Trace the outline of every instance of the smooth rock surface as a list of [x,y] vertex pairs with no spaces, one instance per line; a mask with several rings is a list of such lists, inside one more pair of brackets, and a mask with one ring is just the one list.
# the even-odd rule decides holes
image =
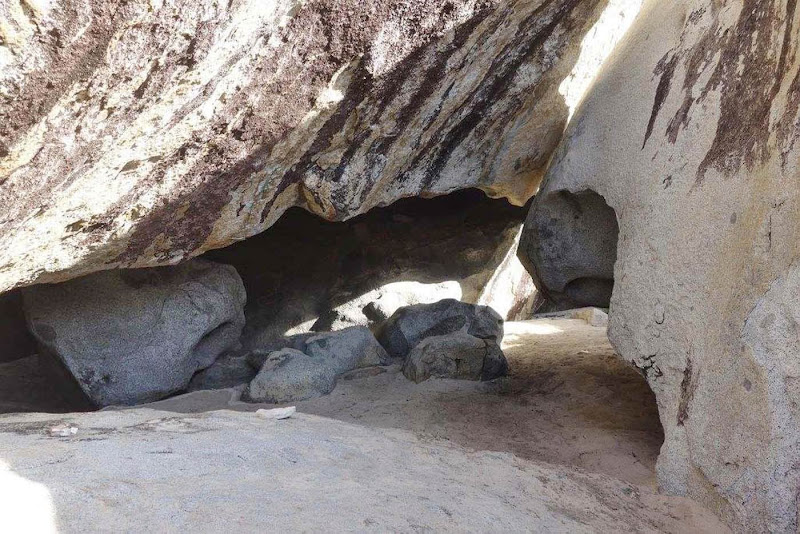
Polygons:
[[[800,384],[797,276],[800,253],[800,152],[796,143],[800,135],[800,5],[793,1],[649,0],[578,110],[546,180],[531,209],[523,243],[551,227],[540,217],[556,194],[595,191],[605,199],[620,221],[610,314],[610,337],[620,356],[642,369],[656,395],[666,439],[658,463],[660,486],[667,492],[695,497],[741,532],[797,532],[800,485]],[[539,253],[522,245],[521,252],[525,260],[543,267]],[[551,239],[567,243],[584,235],[563,226],[564,233]]]
[[433,377],[469,380],[490,380],[507,375],[508,365],[502,351],[495,341],[478,338],[461,331],[446,335],[427,337],[415,346],[407,356],[403,368],[403,373],[409,379],[418,383]]
[[56,0],[0,4],[0,185],[0,292],[21,285],[65,280],[102,269],[170,264],[253,235],[272,225],[289,206],[301,206],[328,219],[341,220],[408,196],[441,194],[473,186],[522,204],[533,194],[568,119],[569,101],[577,99],[612,46],[584,55],[582,44],[608,5],[604,34],[613,42],[638,9],[639,0],[528,0],[380,1],[368,7],[357,1],[238,0],[221,4],[215,0],[169,2]]
[[[419,439],[408,432],[372,428],[299,413],[286,420],[266,420],[257,415],[225,411],[187,416],[147,409],[138,409],[53,417],[48,414],[0,417],[0,487],[5,489],[0,500],[0,525],[5,531],[39,527],[38,532],[82,532],[108,529],[161,532],[221,532],[235,527],[244,531],[311,531],[342,532],[370,530],[381,532],[443,531],[520,532],[720,532],[722,528],[711,515],[680,498],[667,498],[609,476],[584,474],[570,469],[525,459],[506,452],[475,451],[448,443]],[[75,426],[79,431],[72,437],[50,437],[45,431],[58,424]]]
[[194,260],[177,266],[150,269],[105,271],[60,284],[32,286],[23,292],[27,322],[39,345],[40,353],[51,357],[57,365],[62,365],[74,378],[83,394],[95,405],[134,404],[155,400],[185,388],[195,372],[211,365],[219,355],[237,345],[244,323],[243,309],[246,297],[242,283],[234,268],[202,260]]
[[554,190],[536,200],[536,209],[532,210],[526,225],[538,230],[525,232],[521,245],[523,262],[531,273],[546,302],[545,307],[551,309],[565,309],[591,306],[608,307],[612,292],[618,235],[619,231],[615,211],[606,204],[602,196],[593,191],[581,191],[574,194],[568,191]]
[[330,361],[320,358],[315,358],[294,349],[287,348],[270,353],[257,375],[253,379],[243,393],[243,398],[250,402],[259,402],[278,403],[298,401],[328,394],[335,388],[337,373]]
[[382,325],[376,336],[391,357],[404,359],[414,347],[427,337],[440,336],[457,332],[464,332],[477,338],[491,340],[499,346],[503,336],[503,319],[489,307],[470,304],[451,299],[445,299],[433,304],[423,304],[405,307],[400,309]]

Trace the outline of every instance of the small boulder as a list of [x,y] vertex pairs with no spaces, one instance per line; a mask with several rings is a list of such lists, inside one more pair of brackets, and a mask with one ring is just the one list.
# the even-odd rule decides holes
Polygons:
[[406,358],[410,351],[425,338],[459,332],[463,332],[480,339],[493,340],[498,348],[503,336],[503,320],[498,313],[489,307],[465,303],[452,299],[445,299],[433,304],[422,304],[403,307],[393,314],[380,329],[377,336],[378,340],[390,355],[395,358]]
[[301,400],[326,394],[334,389],[337,376],[354,370],[388,364],[389,357],[370,330],[362,325],[333,332],[302,334],[277,340],[268,347],[249,352],[246,358],[250,366],[260,366],[260,370],[243,395],[243,399],[255,402],[285,402]]
[[320,333],[315,332],[300,334],[280,339],[250,352],[247,356],[248,363],[256,369],[260,369],[271,353],[286,348],[291,348],[302,352],[310,356],[323,359],[339,374],[358,368],[389,364],[389,358],[385,350],[377,340],[369,328],[362,326],[354,326],[337,331]]
[[295,349],[286,348],[270,353],[263,366],[242,395],[242,399],[251,402],[279,403],[303,400],[320,396],[330,393],[336,386],[336,373],[330,364],[325,360],[309,356]]
[[237,345],[245,321],[243,312],[246,296],[242,281],[233,267],[202,260],[194,260],[175,266],[148,269],[103,271],[59,284],[33,286],[23,290],[23,300],[27,323],[39,346],[40,351],[68,370],[89,400],[97,406],[137,404],[156,400],[186,388],[194,373],[211,365],[219,355]]
[[418,383],[433,377],[472,380],[491,380],[507,374],[508,368],[506,359],[498,344],[489,339],[482,339],[462,331],[449,334],[429,337],[423,340],[412,349],[404,363],[403,372],[408,379]]

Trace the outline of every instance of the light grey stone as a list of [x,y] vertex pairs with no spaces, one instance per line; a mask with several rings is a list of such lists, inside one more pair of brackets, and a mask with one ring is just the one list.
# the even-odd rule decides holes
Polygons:
[[389,364],[388,356],[369,328],[362,326],[354,326],[331,332],[298,334],[273,341],[248,353],[247,360],[252,367],[260,370],[271,353],[287,348],[294,349],[324,361],[334,370],[337,375],[357,368]]
[[330,362],[320,358],[312,357],[294,349],[287,348],[270,354],[256,377],[252,380],[243,394],[243,399],[252,402],[282,403],[302,400],[320,396],[330,393],[335,387],[337,374]]
[[62,364],[74,377],[82,392],[96,405],[134,404],[152,401],[186,388],[194,373],[211,365],[220,354],[237,345],[244,322],[245,290],[235,268],[202,260],[195,260],[176,266],[150,269],[105,271],[60,284],[33,286],[24,290],[23,297],[27,322],[42,351]]
[[411,350],[404,363],[403,372],[407,378],[418,383],[432,377],[473,380],[491,380],[507,374],[508,366],[504,354],[498,345],[491,340],[478,338],[461,331],[450,334],[425,338]]

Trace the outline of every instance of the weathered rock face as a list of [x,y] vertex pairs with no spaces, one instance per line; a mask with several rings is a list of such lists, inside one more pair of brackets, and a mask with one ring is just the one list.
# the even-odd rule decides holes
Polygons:
[[243,307],[246,299],[242,282],[232,267],[201,260],[194,260],[177,266],[142,270],[119,270],[102,272],[60,284],[40,285],[25,289],[23,293],[26,319],[42,353],[61,363],[75,379],[83,392],[94,405],[134,404],[155,400],[185,388],[195,372],[211,365],[220,354],[237,345],[244,323]]
[[[547,179],[532,208],[526,232],[532,234],[551,228],[541,216],[557,195],[597,191],[619,218],[619,240],[611,305],[610,336],[620,354],[643,370],[656,394],[666,436],[659,462],[660,484],[666,490],[696,497],[742,531],[795,532],[798,527],[798,492],[800,488],[800,393],[798,265],[800,258],[800,153],[796,145],[800,132],[800,5],[793,1],[737,1],[683,0],[672,2],[650,1],[577,113]],[[540,268],[546,259],[539,250],[525,248],[522,256]],[[559,239],[565,241],[586,236],[565,225]]]
[[471,186],[522,203],[531,195],[562,133],[568,111],[560,91],[571,94],[570,83],[588,78],[570,73],[579,56],[582,40],[608,2],[604,0],[501,1],[497,0],[384,0],[367,6],[357,1],[236,0],[223,6],[212,0],[167,3],[60,0],[46,3],[7,3],[0,6],[0,224],[0,292],[21,285],[64,280],[101,269],[169,264],[252,235],[271,225],[289,206],[300,206],[330,219],[344,219],[406,196],[439,194]]

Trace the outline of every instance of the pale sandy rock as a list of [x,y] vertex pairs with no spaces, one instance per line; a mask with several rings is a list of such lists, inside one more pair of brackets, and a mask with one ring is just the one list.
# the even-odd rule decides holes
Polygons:
[[53,0],[0,3],[0,223],[0,290],[33,283],[59,281],[102,269],[170,264],[250,236],[267,228],[290,206],[301,206],[330,220],[341,220],[407,196],[440,194],[473,186],[521,204],[533,194],[574,104],[610,46],[600,47],[601,53],[583,54],[583,40],[597,37],[595,23],[609,6],[601,34],[611,43],[638,8],[638,1],[574,0],[453,0],[382,0],[366,6],[354,0],[338,1],[183,0],[178,2]]
[[[185,416],[147,408],[60,416],[43,414],[6,416],[0,420],[0,525],[6,531],[79,532],[108,530],[164,532],[221,532],[235,527],[247,532],[348,532],[364,530],[383,532],[433,531],[526,532],[721,532],[711,515],[680,498],[659,497],[648,490],[609,476],[587,474],[503,452],[477,451],[448,442],[423,440],[406,431],[381,429],[299,413],[285,421],[264,419],[257,414],[223,411]],[[55,423],[79,427],[77,435],[60,438],[45,437],[45,431]]]
[[[800,214],[800,173],[797,141],[800,136],[800,5],[793,1],[649,1],[580,107],[531,212],[526,233],[531,237],[549,226],[538,216],[557,195],[597,191],[614,211],[620,227],[610,314],[610,336],[621,356],[642,369],[657,397],[666,439],[657,465],[662,489],[697,498],[741,532],[797,532],[800,483],[800,430],[797,298]],[[541,267],[541,254],[522,245],[523,258]],[[565,231],[558,240],[583,239],[584,233]]]

